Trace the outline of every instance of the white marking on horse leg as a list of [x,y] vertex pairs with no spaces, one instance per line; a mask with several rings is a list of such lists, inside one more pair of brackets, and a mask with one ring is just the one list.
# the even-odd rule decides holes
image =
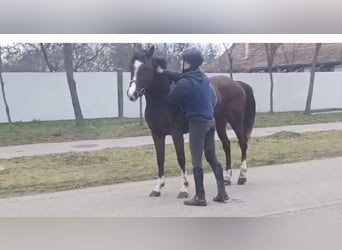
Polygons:
[[240,177],[245,178],[246,178],[247,170],[247,164],[245,159],[241,164],[240,171]]
[[134,94],[136,90],[136,85],[133,81],[128,90],[128,95],[129,97],[133,97]]
[[165,185],[165,176],[160,177],[162,178],[158,178],[157,183],[154,189],[153,190],[153,191],[158,192],[160,192],[162,187]]
[[225,170],[225,178],[223,178],[227,181],[231,181],[232,177],[232,171],[230,168],[229,170]]
[[180,192],[187,193],[188,195],[189,192],[187,188],[184,183],[183,183],[181,187]]
[[181,187],[180,192],[182,192],[189,193],[187,188],[186,184],[188,184],[187,174],[186,169],[184,174],[182,170],[181,173]]
[[188,182],[187,171],[185,169],[184,174],[182,170],[181,172],[181,176],[182,180],[183,183]]

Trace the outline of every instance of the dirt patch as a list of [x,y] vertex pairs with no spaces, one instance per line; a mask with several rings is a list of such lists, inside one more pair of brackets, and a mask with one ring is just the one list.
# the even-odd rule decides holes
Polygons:
[[303,134],[289,131],[279,131],[281,132],[277,132],[269,136],[266,136],[266,138],[275,139],[279,140],[280,139],[287,139],[303,137],[304,136]]
[[72,147],[77,148],[90,148],[98,146],[97,144],[80,144],[76,145],[72,146]]

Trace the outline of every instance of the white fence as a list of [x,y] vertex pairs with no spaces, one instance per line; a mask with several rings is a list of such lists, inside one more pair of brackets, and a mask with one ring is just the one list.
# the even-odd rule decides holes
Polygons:
[[[74,118],[70,95],[65,73],[3,73],[6,95],[13,121],[52,120],[65,120]],[[117,72],[99,72],[97,73],[75,73],[78,93],[83,114],[85,118],[118,117],[118,111]],[[310,72],[303,72],[301,73],[274,73],[274,111],[278,112],[285,111],[300,111],[304,109],[308,87]],[[342,72],[317,72],[315,78],[315,83],[312,104],[312,109],[342,108]],[[269,94],[270,82],[268,73],[246,73],[244,74],[234,74],[234,79],[244,81],[253,87],[256,99],[257,108],[257,112],[265,112],[269,111]],[[139,102],[130,102],[126,96],[126,92],[130,77],[129,73],[123,72],[123,111],[124,117],[139,117]],[[7,122],[4,104],[1,94],[0,99],[0,122]],[[207,74],[210,76],[215,74]]]

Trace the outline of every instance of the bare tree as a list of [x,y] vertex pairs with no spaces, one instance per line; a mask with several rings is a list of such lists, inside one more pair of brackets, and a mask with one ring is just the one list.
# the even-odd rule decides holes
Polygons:
[[285,70],[288,72],[292,72],[294,69],[294,65],[297,58],[298,53],[300,46],[299,44],[295,43],[291,44],[281,44],[281,46],[280,46],[283,53],[284,58],[287,66],[288,66]]
[[67,77],[68,84],[72,100],[72,103],[76,120],[76,126],[80,126],[83,124],[84,120],[81,110],[81,109],[77,92],[76,83],[74,79],[73,72],[73,47],[72,49],[73,44],[65,43],[63,44],[64,64],[65,68]]
[[2,55],[1,44],[0,46],[0,81],[2,90],[2,94],[5,106],[8,122],[10,124],[12,124],[10,113],[9,107],[7,101],[5,93],[5,83],[2,76],[3,68],[2,59]]
[[273,70],[272,70],[274,58],[277,50],[280,45],[279,43],[265,43],[265,48],[267,60],[268,70],[270,77],[270,113],[273,113],[274,110],[273,105],[273,91],[274,87],[273,74],[272,75]]
[[305,109],[305,114],[309,114],[311,111],[311,105],[313,93],[314,85],[314,81],[317,64],[319,52],[321,47],[321,43],[316,43],[314,52],[312,64],[310,76],[310,80],[308,92]]
[[99,56],[99,55],[104,49],[107,44],[103,43],[104,44],[76,44],[75,53],[75,64],[73,68],[74,72],[78,71],[82,68],[88,63],[91,63],[91,65],[87,67],[88,68],[84,71],[90,71],[89,69],[94,62]]
[[47,50],[50,46],[50,44],[43,45],[45,44],[41,43],[39,45],[44,57],[44,59],[51,73],[52,72],[57,71],[57,68],[51,64],[48,57]]
[[234,43],[229,47],[227,44],[223,43],[223,45],[225,49],[226,54],[229,62],[229,68],[230,78],[233,79],[233,57],[232,55],[233,49],[235,45]]
[[[115,71],[121,68],[125,71],[129,70],[129,60],[132,56],[134,51],[147,47],[147,43],[76,43],[73,47],[73,62],[74,72],[94,72],[101,71],[110,72]],[[4,64],[4,71],[27,72],[43,72],[47,71],[54,72],[64,72],[63,43],[18,43],[4,47],[6,61]],[[167,60],[168,69],[177,71],[180,70],[179,63],[182,51],[189,46],[195,46],[203,49],[203,53],[208,63],[217,57],[217,51],[216,44],[209,44],[171,43],[153,44],[156,48],[155,55],[163,57]]]
[[133,43],[133,49],[135,50],[139,50],[143,49],[143,44],[141,43]]
[[3,51],[5,62],[3,62],[3,67],[4,71],[11,72],[33,72],[46,71],[46,65],[42,56],[41,57],[41,52],[37,44],[25,43],[16,43],[3,47]]

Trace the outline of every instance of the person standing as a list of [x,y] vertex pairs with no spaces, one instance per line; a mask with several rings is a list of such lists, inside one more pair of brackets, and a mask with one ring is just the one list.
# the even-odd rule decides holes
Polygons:
[[167,97],[168,102],[175,105],[180,105],[185,113],[185,117],[189,124],[189,142],[192,159],[193,170],[196,194],[191,200],[184,201],[184,205],[195,206],[207,206],[203,181],[203,174],[202,161],[203,151],[207,161],[210,165],[212,169],[217,182],[218,194],[212,199],[217,202],[223,202],[229,199],[228,195],[225,188],[222,165],[217,159],[215,149],[215,129],[214,110],[217,100],[216,94],[208,79],[205,75],[199,68],[204,60],[201,52],[195,48],[189,48],[184,51],[182,55],[182,73],[173,72],[165,70],[159,69],[158,73],[163,73],[171,79],[176,82]]

